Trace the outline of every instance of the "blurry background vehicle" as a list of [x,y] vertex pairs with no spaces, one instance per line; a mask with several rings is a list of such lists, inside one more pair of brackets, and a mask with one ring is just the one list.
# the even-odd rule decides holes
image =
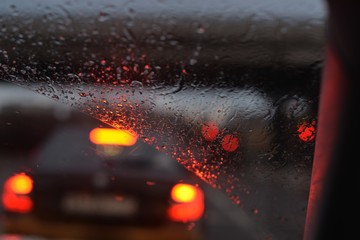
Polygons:
[[[1,160],[0,164],[1,218],[2,233],[0,238],[13,237],[21,239],[51,239],[59,237],[100,238],[104,237],[115,239],[127,237],[131,239],[168,239],[170,234],[172,239],[217,239],[221,236],[241,235],[250,238],[251,234],[245,229],[254,227],[244,213],[224,195],[207,185],[169,156],[144,143],[144,139],[132,132],[117,130],[89,116],[73,110],[53,100],[12,84],[1,83],[1,88],[8,96],[19,96],[15,99],[3,98],[1,118],[4,122],[0,130],[3,146],[0,152]],[[242,218],[241,222],[231,215],[235,213]],[[125,196],[129,197],[127,202]]]
[[[108,128],[90,128],[72,124],[72,126],[58,127],[50,133],[50,137],[39,147],[29,163],[29,173],[20,172],[10,177],[5,181],[2,199],[5,215],[4,220],[5,232],[19,234],[37,235],[54,238],[63,237],[93,239],[105,238],[114,239],[202,239],[202,224],[205,207],[203,190],[195,185],[188,172],[174,160],[137,139],[139,137],[133,132]],[[187,224],[193,224],[193,229],[189,232]]]

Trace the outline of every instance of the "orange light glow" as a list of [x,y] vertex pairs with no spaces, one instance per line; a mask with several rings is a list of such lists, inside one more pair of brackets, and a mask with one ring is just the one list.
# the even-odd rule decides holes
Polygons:
[[306,142],[312,141],[315,137],[315,132],[316,130],[314,125],[316,124],[314,122],[310,124],[304,123],[299,126],[297,131],[298,133],[299,138],[303,141]]
[[169,218],[173,221],[186,222],[191,221],[195,221],[199,220],[202,216],[204,212],[204,195],[202,190],[198,188],[188,184],[178,184],[173,187],[171,194],[171,199],[176,202],[168,208],[168,214]]
[[102,145],[109,145],[128,146],[132,146],[136,143],[138,138],[137,134],[132,131],[128,130],[121,130],[109,128],[95,128],[90,132],[89,137],[91,142],[95,144]]
[[196,187],[193,186],[188,184],[177,184],[172,188],[171,195],[172,200],[173,200],[176,202],[190,202],[194,200],[196,196]]
[[204,123],[201,130],[202,131],[202,135],[206,141],[212,141],[216,140],[217,135],[219,131],[217,124],[213,122],[207,122],[209,123]]
[[5,191],[8,191],[17,194],[28,194],[32,191],[33,187],[33,182],[31,178],[23,173],[21,173],[11,177],[6,181],[5,186]]
[[223,139],[221,145],[222,143],[222,148],[226,151],[230,152],[234,152],[239,146],[239,139],[233,135],[229,134],[227,135],[225,135]]

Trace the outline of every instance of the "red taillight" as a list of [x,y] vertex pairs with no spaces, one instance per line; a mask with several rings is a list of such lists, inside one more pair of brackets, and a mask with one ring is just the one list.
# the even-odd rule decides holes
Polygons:
[[5,210],[10,211],[22,213],[30,212],[33,206],[33,203],[30,197],[25,195],[30,194],[33,188],[33,182],[31,178],[23,173],[21,173],[7,179],[4,185],[4,191],[3,189],[2,199],[3,205]]
[[173,221],[185,222],[192,221],[198,221],[202,216],[204,212],[204,194],[201,189],[189,184],[184,184],[180,183],[182,184],[177,184],[172,188],[171,193],[171,199],[173,203],[168,210],[168,214],[169,218]]
[[201,130],[202,134],[202,135],[206,141],[212,141],[216,140],[217,135],[219,131],[217,124],[213,122],[207,122],[209,123],[204,123]]
[[28,176],[22,173],[11,177],[5,182],[5,186],[4,186],[6,191],[10,191],[16,194],[29,194],[32,190],[33,186],[33,182],[31,178]]
[[30,212],[33,206],[33,203],[30,197],[26,196],[21,196],[11,193],[4,192],[2,197],[3,205],[5,210],[15,212],[22,213],[26,213]]
[[225,151],[232,152],[234,152],[239,146],[239,139],[235,136],[231,134],[227,134],[229,135],[225,135],[221,143],[222,147]]
[[305,142],[309,142],[313,140],[315,137],[315,133],[316,131],[315,126],[315,122],[311,122],[313,123],[304,123],[299,126],[297,130],[299,138],[303,141]]

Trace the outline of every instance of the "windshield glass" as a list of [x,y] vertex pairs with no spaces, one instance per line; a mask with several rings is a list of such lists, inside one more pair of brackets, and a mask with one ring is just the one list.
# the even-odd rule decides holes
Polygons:
[[[131,130],[139,137],[139,141],[174,159],[190,172],[198,177],[198,181],[225,195],[231,203],[226,216],[236,223],[236,235],[249,234],[257,239],[302,239],[308,197],[316,129],[320,70],[322,65],[323,49],[324,7],[320,1],[245,1],[144,1],[66,1],[60,0],[44,1],[36,0],[23,2],[14,0],[0,2],[0,79],[46,96],[48,101],[61,103],[55,115],[59,120],[74,110],[83,113],[117,129]],[[25,94],[8,94],[7,83],[0,86],[0,113],[21,112],[24,116],[29,101]],[[17,116],[0,122],[1,131],[10,133],[0,138],[0,146],[8,149],[13,131],[19,131],[20,124],[15,124]],[[40,131],[46,128],[45,120],[31,110],[33,116],[31,128]],[[222,221],[216,214],[211,221]],[[83,164],[79,158],[77,169]],[[56,162],[66,168],[66,163]],[[35,135],[45,140],[42,134]]]

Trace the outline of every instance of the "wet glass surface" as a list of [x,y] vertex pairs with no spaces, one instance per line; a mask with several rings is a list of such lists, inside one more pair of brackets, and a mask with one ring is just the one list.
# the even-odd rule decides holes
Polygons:
[[90,1],[53,1],[39,1],[5,1],[0,4],[0,79],[24,87],[67,105],[116,128],[134,130],[143,141],[172,157],[212,187],[221,191],[249,216],[254,225],[257,239],[301,239],[305,218],[316,129],[320,69],[322,65],[323,44],[324,10],[321,3],[310,0],[300,4],[296,1],[270,3],[247,1],[199,1],[192,3],[181,1]]

